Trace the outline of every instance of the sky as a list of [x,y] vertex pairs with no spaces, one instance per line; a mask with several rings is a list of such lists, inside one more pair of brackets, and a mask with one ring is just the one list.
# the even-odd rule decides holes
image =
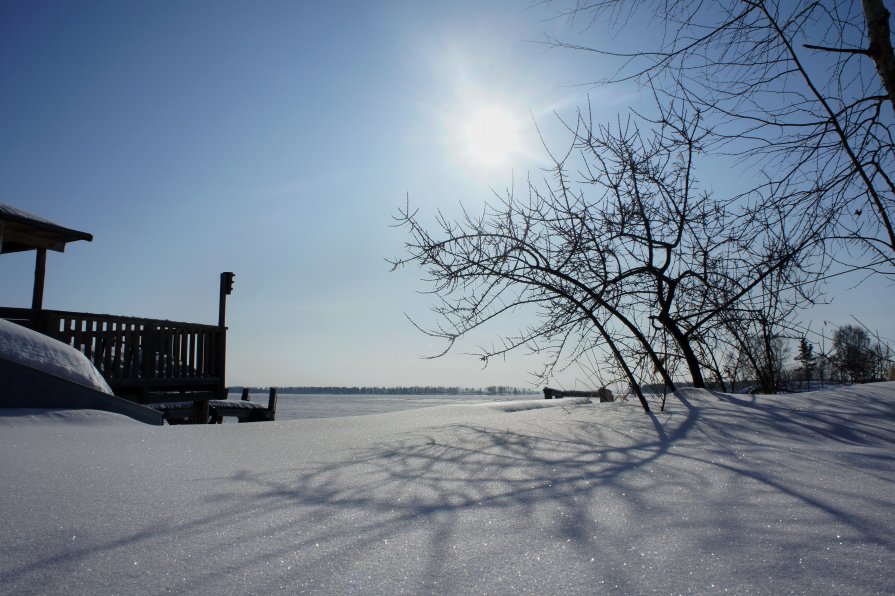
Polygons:
[[[547,7],[526,1],[464,2],[163,2],[3,2],[0,11],[0,200],[69,227],[94,234],[94,242],[78,242],[48,257],[45,308],[215,323],[220,271],[235,271],[235,289],[228,302],[228,383],[236,385],[527,385],[539,361],[522,353],[483,366],[467,353],[517,324],[513,321],[461,343],[452,355],[431,361],[423,358],[442,349],[407,320],[434,323],[419,269],[391,272],[386,259],[401,255],[406,233],[392,226],[392,217],[407,200],[427,213],[480,206],[497,191],[541,172],[548,163],[533,126],[537,123],[550,146],[563,145],[556,114],[569,113],[589,95],[597,117],[609,119],[640,101],[636,88],[590,89],[579,84],[599,78],[602,65],[591,55],[547,49],[539,40],[568,29]],[[892,286],[870,284],[850,293],[814,318],[842,323],[852,314],[892,338],[895,331],[886,307]],[[4,255],[0,262],[0,305],[29,306],[34,255]],[[503,129],[482,137],[485,122],[504,122]],[[580,371],[570,371],[560,385],[578,384]],[[512,137],[512,151],[500,149],[505,137]]]

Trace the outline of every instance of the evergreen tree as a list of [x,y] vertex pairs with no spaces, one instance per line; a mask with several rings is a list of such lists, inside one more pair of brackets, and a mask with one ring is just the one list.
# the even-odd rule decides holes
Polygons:
[[799,344],[798,351],[795,359],[800,362],[804,377],[805,382],[810,382],[813,369],[816,367],[817,361],[816,357],[814,356],[813,345],[808,341],[806,337],[802,337]]

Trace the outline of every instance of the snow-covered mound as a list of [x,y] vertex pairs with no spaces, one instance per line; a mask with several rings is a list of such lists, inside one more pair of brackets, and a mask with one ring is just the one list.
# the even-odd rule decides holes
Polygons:
[[108,394],[113,393],[103,377],[82,353],[68,345],[8,321],[0,319],[0,358],[52,374]]
[[470,405],[450,405],[389,414],[207,427],[158,427],[98,421],[93,425],[23,419],[0,428],[0,511],[7,522],[0,533],[0,593],[389,593],[527,593],[550,594],[734,593],[891,594],[895,580],[895,382],[803,394],[751,397],[689,389],[668,400],[666,411],[646,415],[634,401],[542,408],[511,412]]
[[66,409],[24,408],[8,408],[0,409],[0,429],[26,425],[78,425],[107,427],[115,424],[132,426],[142,424],[133,418],[123,414],[94,409]]
[[564,407],[578,405],[588,402],[588,398],[565,397],[567,398],[551,399],[549,400],[541,398],[534,399],[482,402],[470,405],[477,407],[484,407],[508,413],[555,407]]

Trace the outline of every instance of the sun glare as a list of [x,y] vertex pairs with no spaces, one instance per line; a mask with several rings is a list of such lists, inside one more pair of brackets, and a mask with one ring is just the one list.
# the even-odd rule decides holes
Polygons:
[[514,154],[520,150],[520,125],[519,120],[510,110],[497,106],[476,108],[469,116],[462,128],[462,138],[468,156],[475,162],[485,166],[494,166],[506,163]]

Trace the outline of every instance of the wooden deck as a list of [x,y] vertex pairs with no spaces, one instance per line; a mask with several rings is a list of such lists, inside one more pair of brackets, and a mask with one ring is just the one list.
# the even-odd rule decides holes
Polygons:
[[149,405],[164,414],[165,420],[172,424],[221,422],[224,417],[236,417],[240,422],[274,420],[277,399],[276,390],[272,389],[267,407],[247,400],[228,400],[224,377],[226,341],[226,327],[166,320],[50,310],[41,310],[36,314],[30,309],[0,308],[0,317],[23,325],[73,347],[83,353],[103,376],[116,396],[141,404]]
[[43,298],[47,251],[63,252],[67,244],[78,241],[92,241],[92,234],[60,226],[38,216],[0,202],[0,254],[36,251],[34,284],[31,309],[0,307],[0,317],[22,325],[73,347],[82,352],[105,378],[115,395],[142,404],[177,401],[187,401],[193,403],[192,421],[209,422],[208,401],[226,399],[226,300],[233,290],[234,272],[220,273],[220,297],[217,326],[155,319],[43,309]]
[[71,346],[82,352],[105,378],[116,395],[141,403],[169,401],[175,393],[203,394],[200,398],[224,399],[226,395],[223,377],[218,372],[223,370],[223,348],[226,329],[218,326],[153,319],[49,310],[41,310],[35,318],[29,309],[0,308],[0,317],[17,322]]

